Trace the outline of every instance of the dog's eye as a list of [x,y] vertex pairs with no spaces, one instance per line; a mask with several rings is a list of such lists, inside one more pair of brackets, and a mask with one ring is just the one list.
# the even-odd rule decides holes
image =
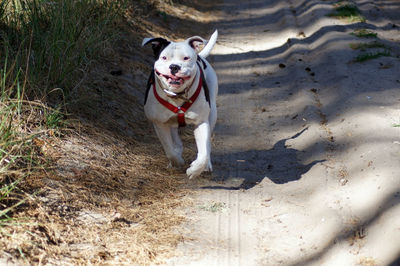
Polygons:
[[187,61],[191,58],[189,57],[184,57],[183,59],[185,60],[183,61]]
[[167,60],[167,57],[166,56],[162,56],[161,59],[163,60]]

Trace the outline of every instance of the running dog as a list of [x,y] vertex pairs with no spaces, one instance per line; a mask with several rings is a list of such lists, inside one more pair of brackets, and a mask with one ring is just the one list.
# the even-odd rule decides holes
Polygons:
[[216,98],[218,91],[218,81],[215,71],[206,59],[216,43],[218,33],[216,30],[208,41],[198,36],[191,37],[181,42],[174,42],[161,38],[145,38],[142,43],[142,47],[151,43],[155,58],[154,67],[149,78],[146,91],[144,109],[146,117],[153,123],[156,133],[170,162],[169,166],[184,166],[182,155],[183,145],[178,133],[178,128],[187,124],[194,124],[194,134],[198,152],[197,157],[186,171],[187,177],[192,178],[198,176],[204,171],[212,171],[212,166],[210,158],[211,148],[211,134],[215,126],[217,118]]

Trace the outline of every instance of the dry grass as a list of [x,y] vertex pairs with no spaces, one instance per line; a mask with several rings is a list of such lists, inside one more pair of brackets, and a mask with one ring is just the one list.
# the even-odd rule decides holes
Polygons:
[[[85,264],[89,263],[98,264],[133,263],[143,265],[161,262],[163,258],[173,254],[173,250],[182,238],[175,229],[185,218],[176,210],[186,205],[181,199],[186,192],[181,185],[186,181],[186,177],[178,171],[165,171],[165,158],[158,156],[161,151],[154,138],[152,143],[144,144],[135,143],[127,144],[124,139],[115,138],[112,132],[103,131],[99,133],[97,128],[86,127],[80,134],[71,133],[66,139],[46,148],[47,154],[57,160],[57,169],[45,177],[40,176],[30,179],[34,186],[42,188],[37,198],[32,198],[16,216],[19,226],[3,227],[1,244],[2,256],[37,263]],[[35,217],[27,220],[23,217]]]

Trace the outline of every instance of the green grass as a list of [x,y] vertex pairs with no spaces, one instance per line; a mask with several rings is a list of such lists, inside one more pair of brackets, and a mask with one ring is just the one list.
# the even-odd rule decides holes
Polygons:
[[[357,56],[353,61],[354,62],[359,62],[357,63],[363,62],[374,59],[384,56],[391,56],[390,49],[389,47],[382,43],[377,41],[371,41],[373,42],[363,43],[353,43],[349,44],[350,48],[354,49],[352,50],[357,50],[363,52]],[[368,52],[367,51],[372,49],[372,51]]]
[[335,10],[327,15],[336,18],[343,19],[349,22],[365,22],[366,20],[361,14],[359,9],[353,4],[345,2],[339,2],[336,6]]
[[356,30],[350,34],[354,36],[355,36],[359,38],[377,38],[377,33],[374,32],[366,29],[358,29]]
[[354,62],[363,62],[374,59],[385,56],[391,56],[391,53],[387,50],[383,51],[381,51],[368,53],[364,53],[357,56],[354,60]]
[[[23,100],[24,88],[18,74],[14,80],[8,80],[10,71],[4,65],[0,70],[0,211],[0,226],[8,224],[11,219],[11,215],[17,207],[26,201],[26,197],[21,196],[17,185],[26,177],[28,177],[34,172],[42,166],[42,160],[37,153],[33,144],[34,138],[40,135],[42,128],[33,125],[36,119],[33,115],[45,110],[44,106],[40,105],[32,107],[30,103]],[[7,62],[7,56],[4,61]]]
[[[123,5],[128,1],[98,0],[0,0],[0,226],[9,223],[13,213],[27,199],[19,188],[27,179],[37,175],[46,164],[47,160],[36,144],[35,140],[49,137],[49,130],[58,131],[65,126],[65,103],[75,90],[84,80],[87,73],[108,48],[112,50],[113,42],[119,38],[115,28],[123,17]],[[51,96],[56,91],[60,91],[64,98],[55,100]],[[53,109],[49,106],[58,106]]]
[[206,211],[214,213],[219,212],[220,212],[226,209],[226,204],[221,202],[213,202],[208,205],[201,206],[200,209]]
[[45,121],[47,128],[52,129],[61,129],[65,127],[67,123],[65,118],[65,114],[60,110],[62,108],[58,108],[54,109],[50,109],[46,110],[45,117]]
[[[84,75],[88,68],[102,53],[107,46],[111,46],[111,42],[115,39],[116,30],[113,26],[120,17],[120,10],[122,1],[100,0],[57,0],[53,1],[33,0],[1,0],[0,17],[2,21],[0,25],[1,46],[7,47],[12,63],[23,69],[23,73],[29,84],[27,93],[42,97],[46,97],[49,92],[55,88],[61,88],[67,95]],[[15,76],[19,70],[16,66],[11,73]]]
[[28,197],[21,197],[21,195],[22,194],[14,192],[18,190],[17,185],[18,184],[20,180],[17,180],[9,184],[4,184],[0,189],[0,202],[3,208],[0,212],[0,227],[3,226],[9,225],[9,224],[14,222],[14,219],[12,218],[12,214],[15,210],[19,206],[25,203],[28,199]]

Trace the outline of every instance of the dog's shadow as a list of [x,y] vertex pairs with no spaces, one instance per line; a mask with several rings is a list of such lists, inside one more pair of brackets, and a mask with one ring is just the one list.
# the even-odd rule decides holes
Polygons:
[[202,186],[203,189],[226,189],[231,190],[246,189],[250,189],[257,185],[266,177],[276,184],[284,184],[289,182],[298,180],[315,165],[326,160],[316,160],[308,164],[304,165],[300,163],[297,157],[299,151],[295,149],[286,146],[286,140],[295,139],[308,129],[306,128],[300,132],[291,137],[280,140],[270,150],[251,150],[227,154],[217,154],[212,156],[215,162],[214,167],[213,180],[221,185]]

